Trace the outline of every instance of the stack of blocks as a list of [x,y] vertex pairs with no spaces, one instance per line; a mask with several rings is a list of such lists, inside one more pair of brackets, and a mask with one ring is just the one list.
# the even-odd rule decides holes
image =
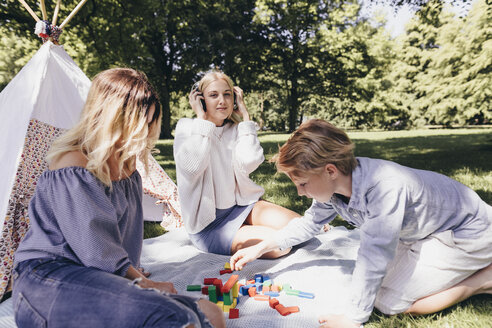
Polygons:
[[[208,295],[210,301],[214,303],[225,312],[229,314],[229,319],[234,319],[239,317],[239,311],[236,307],[239,302],[239,295],[248,296],[260,301],[268,301],[270,306],[275,309],[283,316],[288,315],[292,313],[299,312],[299,306],[294,306],[286,307],[279,302],[275,297],[279,296],[282,290],[288,295],[294,295],[300,297],[314,299],[314,294],[292,289],[288,283],[281,286],[275,285],[271,279],[266,275],[256,274],[254,280],[249,280],[242,284],[238,282],[238,275],[232,274],[224,285],[221,279],[213,278],[205,278],[203,282],[205,286],[197,285],[187,285],[187,291],[201,291],[203,295]],[[232,273],[229,263],[225,263],[224,270],[220,270],[220,274]]]
[[283,286],[275,285],[271,279],[266,275],[256,274],[254,280],[248,280],[244,286],[240,286],[240,295],[248,295],[259,301],[268,301],[270,306],[278,311],[283,316],[290,315],[288,314],[299,312],[299,307],[297,306],[286,307],[279,302],[278,299],[272,297],[279,297],[282,290],[288,295],[295,295],[300,297],[314,299],[314,294],[291,289],[290,284],[284,284]]
[[[197,285],[187,285],[187,291],[201,291],[203,295],[208,295],[210,301],[216,304],[220,309],[229,314],[229,319],[234,319],[239,317],[239,311],[236,307],[239,301],[238,296],[239,294],[238,275],[232,274],[224,285],[221,279],[213,278],[205,278],[203,282],[205,286]],[[229,263],[226,263],[224,270],[219,271],[221,275],[227,273],[232,273]]]

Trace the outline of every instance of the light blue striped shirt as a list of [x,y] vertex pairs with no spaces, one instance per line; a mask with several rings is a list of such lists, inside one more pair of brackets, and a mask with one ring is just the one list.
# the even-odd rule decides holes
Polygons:
[[35,193],[29,205],[30,228],[15,254],[15,262],[18,263],[24,260],[57,256],[69,259],[86,267],[93,267],[108,272],[124,276],[130,265],[138,267],[142,247],[143,235],[142,190],[141,178],[137,170],[127,179],[112,182],[112,191],[87,170],[81,167],[68,167],[43,173],[38,181]]
[[334,219],[339,214],[345,220],[360,229],[361,240],[350,290],[352,303],[346,314],[356,322],[366,322],[373,309],[376,296],[386,272],[389,263],[393,258],[399,241],[411,242],[425,238],[434,233],[450,230],[459,238],[473,238],[486,229],[492,222],[492,207],[485,203],[473,190],[450,178],[434,172],[409,168],[389,161],[358,157],[358,165],[352,173],[352,195],[347,205],[340,196],[335,194],[328,203],[321,203],[314,200],[311,207],[305,212],[304,216],[293,220],[275,235],[275,239],[282,249],[302,243],[319,233],[323,225]]

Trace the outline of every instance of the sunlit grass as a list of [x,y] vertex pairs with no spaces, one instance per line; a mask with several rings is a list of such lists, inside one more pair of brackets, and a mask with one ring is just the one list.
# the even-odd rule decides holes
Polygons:
[[[379,132],[350,132],[349,135],[356,145],[355,152],[357,156],[387,159],[411,167],[435,171],[449,176],[473,189],[488,203],[492,205],[492,129],[458,129],[454,130],[422,130]],[[365,327],[370,328],[396,328],[400,327],[415,328],[484,328],[492,327],[492,295],[478,295],[436,314],[417,317],[402,315],[388,317],[375,311]],[[250,177],[265,189],[264,199],[289,208],[301,214],[311,205],[311,200],[298,196],[295,188],[287,176],[277,173],[273,164],[267,161],[278,151],[278,147],[287,140],[289,134],[261,133],[260,138],[267,160]],[[176,181],[175,165],[172,154],[172,140],[163,140],[158,142],[157,147],[161,152],[155,157],[171,178]],[[162,234],[164,230],[157,223],[145,223],[145,238]],[[348,225],[338,218],[333,224],[337,225]]]

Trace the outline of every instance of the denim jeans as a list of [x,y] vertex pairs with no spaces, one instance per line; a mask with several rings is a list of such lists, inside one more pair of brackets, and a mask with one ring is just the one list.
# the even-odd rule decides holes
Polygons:
[[17,265],[14,271],[13,299],[16,322],[19,328],[26,327],[110,327],[185,327],[192,324],[196,327],[212,327],[204,315],[198,308],[197,299],[185,296],[165,294],[149,289],[143,289],[135,285],[128,279],[96,269],[82,266],[68,260],[59,258],[44,258],[23,261]]

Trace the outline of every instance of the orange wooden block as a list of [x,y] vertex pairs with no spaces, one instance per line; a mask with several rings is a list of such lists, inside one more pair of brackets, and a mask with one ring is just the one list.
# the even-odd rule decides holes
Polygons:
[[248,289],[248,293],[250,297],[254,297],[256,294],[256,287],[251,287]]
[[254,296],[255,300],[262,301],[269,301],[270,297],[271,296],[266,295],[262,295],[258,294]]
[[228,293],[237,281],[238,279],[238,275],[231,275],[231,276],[226,283],[222,286],[221,291],[223,293]]
[[270,286],[263,286],[262,291],[263,293],[271,291],[270,290]]
[[280,291],[278,285],[272,285],[271,287],[271,291],[275,292],[279,292]]
[[289,311],[291,313],[295,313],[300,311],[298,306],[292,306],[284,308]]
[[282,316],[286,316],[290,314],[290,312],[281,304],[279,304],[275,306],[275,308]]
[[246,285],[251,284],[255,284],[255,280],[253,278],[252,280],[248,280],[246,283]]
[[279,303],[278,299],[274,298],[271,298],[269,301],[269,303],[270,307],[275,309],[275,306],[279,304]]

